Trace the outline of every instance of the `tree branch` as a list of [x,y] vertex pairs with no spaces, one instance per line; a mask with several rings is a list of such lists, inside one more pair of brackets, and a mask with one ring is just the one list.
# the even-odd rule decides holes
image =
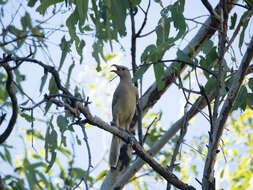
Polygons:
[[[153,83],[146,91],[139,101],[142,112],[144,116],[148,111],[161,97],[175,80],[177,72],[174,68],[170,68],[165,71],[165,75],[162,80],[163,80],[165,84],[165,88],[161,90],[159,90],[158,91],[156,82]],[[212,35],[216,32],[215,28],[218,28],[219,24],[216,20],[212,19],[212,17],[210,17],[205,21],[205,25],[209,26],[211,27],[202,26],[198,32],[195,36],[184,49],[183,52],[191,58],[195,57],[199,52],[203,44],[212,37]],[[135,125],[138,117],[135,115],[132,122],[131,127],[131,131],[135,131]],[[185,69],[187,65],[185,64],[180,64],[179,70],[180,74]],[[229,7],[228,5],[228,13],[234,7],[231,3]],[[215,9],[218,13],[219,12],[218,7],[220,6],[220,2],[216,7]],[[231,2],[235,3],[239,0],[234,0]]]
[[6,88],[7,92],[10,97],[12,105],[12,115],[9,121],[8,125],[6,129],[0,136],[0,144],[1,144],[8,138],[12,131],[16,122],[16,121],[18,114],[18,104],[15,91],[13,88],[12,84],[13,82],[13,75],[11,71],[11,67],[8,64],[8,63],[10,60],[10,56],[6,56],[8,57],[3,57],[3,58],[0,62],[0,66],[2,66],[5,70],[6,71],[8,76],[7,79],[6,84]]
[[213,175],[213,169],[216,159],[217,154],[216,152],[218,148],[220,141],[225,125],[225,123],[231,110],[240,88],[243,81],[247,72],[248,67],[253,57],[253,39],[251,36],[251,40],[241,62],[239,69],[236,73],[233,81],[232,86],[231,86],[226,99],[223,105],[216,123],[214,129],[213,137],[213,141],[209,143],[208,153],[206,159],[203,176],[202,182],[203,186],[203,189],[209,189],[213,184],[213,178],[210,176]]
[[[155,82],[151,85],[140,99],[139,102],[144,116],[148,111],[161,97],[165,93],[168,88],[175,80],[177,72],[172,67],[172,73],[170,69],[165,70],[165,77],[162,78],[165,83],[165,89],[158,91],[157,86]],[[184,48],[183,52],[191,58],[196,56],[200,50],[201,45],[202,45],[208,40],[209,40],[216,30],[214,29],[218,28],[219,23],[210,16],[206,21],[204,27],[203,25],[195,36],[189,43],[189,45]],[[145,162],[144,163],[141,159],[137,159],[131,167],[127,169],[127,171],[115,182],[114,186],[123,187],[127,182],[142,166]],[[150,149],[153,156],[166,144],[170,137],[176,133],[181,126],[181,120],[178,120],[162,138]],[[194,104],[189,112],[189,118],[193,117],[199,110],[203,105],[205,108],[206,102],[203,97],[199,99],[195,105]],[[131,124],[131,131],[135,131],[135,126],[137,119],[136,114]],[[180,64],[180,73],[184,70],[186,66],[185,64]],[[213,98],[214,93],[208,96],[210,102]],[[228,12],[233,8],[232,4],[228,8]],[[220,5],[220,2],[216,7],[217,13]],[[234,4],[238,0],[233,0]],[[196,108],[197,103],[198,105]]]
[[212,16],[218,20],[220,20],[220,19],[219,15],[215,12],[215,9],[214,11],[211,5],[208,1],[209,0],[201,0],[201,1],[203,4],[208,10]]
[[144,14],[144,17],[142,25],[138,31],[135,36],[136,38],[140,37],[140,35],[143,30],[145,26],[146,25],[148,12],[151,4],[151,0],[149,0],[149,1],[146,11],[143,10]]

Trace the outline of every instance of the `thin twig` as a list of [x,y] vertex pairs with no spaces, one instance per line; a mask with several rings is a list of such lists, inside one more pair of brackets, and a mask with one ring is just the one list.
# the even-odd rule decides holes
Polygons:
[[142,38],[147,36],[151,34],[156,31],[156,28],[147,33],[142,35],[139,35],[138,38]]
[[217,76],[216,72],[212,71],[207,68],[201,66],[193,63],[192,62],[188,62],[183,60],[176,59],[172,59],[170,60],[161,60],[158,62],[164,62],[162,63],[169,62],[177,62],[191,66],[195,68],[197,68],[202,69],[202,70],[207,72],[215,77],[217,77]]
[[[176,143],[173,153],[170,164],[168,168],[168,171],[172,172],[175,165],[176,158],[179,152],[180,147],[184,140],[184,138],[187,132],[187,125],[188,117],[187,119],[188,115],[187,108],[187,102],[184,108],[184,113],[185,111],[182,127],[180,131],[180,135]],[[166,190],[170,190],[171,189],[171,185],[168,181]]]
[[143,139],[143,144],[145,142],[147,137],[148,137],[150,128],[151,128],[154,123],[155,121],[156,123],[157,117],[155,117],[152,122],[151,122],[147,128],[146,132]]
[[74,190],[79,187],[82,182],[83,181],[84,181],[86,189],[86,190],[90,189],[89,188],[87,181],[87,178],[89,175],[91,167],[92,169],[93,167],[91,163],[91,152],[90,147],[88,142],[88,138],[85,128],[85,126],[81,123],[78,124],[81,126],[84,138],[83,136],[83,138],[85,142],[88,154],[88,167],[86,171],[84,173],[81,180],[80,181],[73,189]]
[[150,172],[147,172],[138,176],[136,176],[131,179],[130,178],[130,182],[142,177],[149,175],[153,173],[153,171],[148,171]]
[[173,83],[177,86],[179,86],[177,87],[189,93],[199,94],[200,96],[201,92],[189,89],[186,88],[182,86],[176,82],[174,81]]
[[9,65],[8,66],[8,61],[10,61],[10,56],[5,57],[4,55],[3,58],[0,64],[5,70],[7,74],[6,88],[7,92],[10,97],[12,105],[12,114],[7,127],[5,131],[0,135],[0,144],[1,144],[8,138],[12,131],[16,122],[18,114],[18,102],[16,96],[15,89],[14,89],[12,84],[13,82],[13,74]]
[[138,38],[143,30],[145,26],[147,21],[147,17],[151,2],[151,0],[149,0],[149,1],[146,11],[145,11],[139,6],[144,13],[145,16],[144,17],[142,25],[136,34],[135,37]]
[[229,4],[235,5],[246,9],[249,10],[249,7],[246,6],[241,4],[235,3],[233,3],[229,2]]

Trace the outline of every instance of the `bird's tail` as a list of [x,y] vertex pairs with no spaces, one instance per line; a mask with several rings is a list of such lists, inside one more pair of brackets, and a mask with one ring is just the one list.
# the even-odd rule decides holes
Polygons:
[[118,161],[120,153],[120,138],[119,138],[116,136],[114,134],[111,142],[111,145],[109,159],[109,163],[110,167],[115,168],[116,168]]

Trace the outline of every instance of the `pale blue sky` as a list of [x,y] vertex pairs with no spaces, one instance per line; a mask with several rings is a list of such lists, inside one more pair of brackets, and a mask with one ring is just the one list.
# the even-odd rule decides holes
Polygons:
[[[163,96],[159,102],[154,106],[151,112],[163,111],[163,116],[161,123],[166,129],[178,119],[182,111],[184,103],[182,93],[178,88],[173,85]],[[109,133],[95,127],[87,130],[90,145],[92,153],[92,164],[95,165],[104,155],[105,149],[109,147],[111,135]],[[43,74],[43,69],[33,65],[32,63],[24,63],[21,68],[21,72],[27,74],[27,78],[23,85],[24,91],[37,101],[41,100],[44,94],[39,95],[38,91],[40,84],[40,79]],[[86,43],[84,50],[84,60],[81,66],[78,64],[79,58],[75,51],[72,52],[73,58],[78,65],[72,75],[71,86],[73,89],[78,82],[78,76],[81,72],[85,72],[87,68],[94,69],[95,61],[91,57],[92,49],[91,47],[95,39],[94,36],[83,36]],[[97,108],[94,103],[90,105],[91,111],[108,122],[111,120],[111,95],[105,95],[104,90],[93,95],[97,99],[99,99],[101,104],[104,108]],[[17,155],[23,153],[22,144],[16,137],[25,131],[24,129],[30,129],[30,124],[19,118],[16,126],[7,143],[10,144],[15,144],[14,153]],[[190,126],[190,129],[187,135],[186,142],[190,143],[191,137],[206,134],[209,128],[209,124],[202,116],[198,116]],[[97,81],[90,75],[84,77],[80,84],[84,89],[85,93],[88,95],[92,93],[88,87],[89,84],[103,84],[107,92],[112,92],[118,83],[118,79],[110,82],[100,77],[103,81]],[[125,65],[130,66],[131,59],[130,46],[130,27],[128,27],[128,36],[120,41],[125,50],[123,53],[117,44],[114,48],[114,52],[120,52],[120,58],[119,63]],[[193,18],[202,15],[208,15],[208,13],[200,1],[186,1],[185,14],[185,18]],[[56,46],[61,41],[61,36],[56,33],[49,38],[49,50],[55,65],[58,65],[61,54],[60,48]],[[192,22],[188,22],[190,31],[184,40],[182,40],[178,46],[172,49],[166,54],[167,58],[171,59],[175,58],[175,54],[178,48],[183,49],[197,31],[196,24]],[[159,18],[160,6],[152,1],[150,12],[148,19],[147,26],[143,32],[144,33],[151,31],[157,24]],[[81,147],[75,144],[76,152],[76,166],[87,169],[87,152],[84,143]],[[139,58],[145,47],[156,41],[155,33],[144,40],[140,39],[137,43],[137,64],[141,63]],[[152,68],[148,72],[144,77],[143,84],[143,93],[153,83],[154,79]],[[68,14],[63,14],[54,18],[51,27],[53,27],[65,22]],[[72,60],[71,56],[68,56],[64,66],[60,74],[62,79],[66,79],[67,74],[67,70]],[[93,173],[94,176],[107,167],[106,163],[108,155],[106,155],[105,160]],[[50,60],[46,58],[44,54],[40,51],[37,56],[37,59],[41,59],[44,63],[51,64]],[[45,131],[45,125],[40,122],[35,122],[35,129]],[[8,14],[15,11],[19,4],[9,3],[9,10]],[[44,117],[40,109],[35,109],[35,116],[42,118]],[[142,21],[142,17],[136,17],[136,26],[138,29]],[[28,9],[32,16],[36,18],[39,15],[32,10]],[[75,132],[82,138],[81,132],[79,128],[75,126]],[[157,185],[150,183],[152,189],[161,189]],[[204,16],[197,21],[203,22],[208,17]],[[41,147],[40,143],[34,142],[36,148]],[[197,187],[199,186],[194,179],[191,183]],[[201,172],[203,166],[204,160],[199,166]],[[109,45],[104,51],[110,53]],[[8,171],[8,167],[4,165],[4,171]],[[18,23],[20,15],[17,15],[16,19]],[[209,2],[216,4],[218,0]],[[126,26],[130,26],[129,18]],[[133,189],[131,186],[126,189]],[[236,53],[239,58],[239,52]],[[247,33],[245,38],[248,39]],[[68,135],[69,140],[72,138]],[[25,9],[21,9],[21,13]],[[49,113],[46,117],[50,117]],[[190,149],[184,146],[183,148]],[[164,2],[164,6],[166,6],[165,1]],[[202,174],[200,172],[200,179]],[[71,147],[70,143],[67,144]]]

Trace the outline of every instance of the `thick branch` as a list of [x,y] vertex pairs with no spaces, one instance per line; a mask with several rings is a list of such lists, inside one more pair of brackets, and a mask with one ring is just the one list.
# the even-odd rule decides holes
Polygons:
[[8,61],[7,59],[5,63],[2,59],[0,65],[1,66],[3,66],[7,73],[8,77],[6,83],[6,88],[7,92],[11,99],[12,107],[12,115],[9,121],[8,125],[6,129],[0,136],[0,144],[1,144],[8,138],[12,131],[16,122],[17,117],[18,113],[18,104],[16,96],[15,91],[12,86],[13,79],[13,75],[11,71],[11,69],[8,64],[9,59]]
[[209,189],[213,179],[210,178],[213,172],[213,168],[215,163],[217,154],[216,152],[218,148],[220,141],[225,125],[225,123],[231,110],[240,88],[246,74],[249,65],[252,60],[253,56],[253,38],[251,38],[251,40],[249,44],[246,52],[243,58],[240,66],[238,71],[236,73],[233,81],[232,86],[231,86],[226,99],[223,105],[216,123],[214,131],[213,140],[211,144],[209,145],[207,157],[206,159],[204,171],[202,183],[203,185],[203,189]]
[[215,9],[214,11],[211,5],[208,0],[201,0],[204,5],[208,10],[213,17],[215,17],[218,21],[220,17],[219,16],[215,11]]
[[[93,117],[90,113],[87,113],[87,109],[83,114],[86,115],[90,115],[89,118],[84,121],[87,122],[100,128],[114,134],[122,139],[126,142],[131,144],[133,148],[136,152],[138,156],[154,169],[157,172],[162,176],[170,183],[174,185],[176,187],[180,189],[190,190],[195,188],[184,183],[177,178],[173,173],[169,172],[164,168],[157,162],[154,159],[149,153],[145,151],[135,138],[135,137],[124,131],[119,128],[112,126],[108,124],[98,117],[96,116]],[[80,110],[84,111],[83,106],[79,104],[78,107]],[[117,187],[116,187],[112,189],[117,189]]]

